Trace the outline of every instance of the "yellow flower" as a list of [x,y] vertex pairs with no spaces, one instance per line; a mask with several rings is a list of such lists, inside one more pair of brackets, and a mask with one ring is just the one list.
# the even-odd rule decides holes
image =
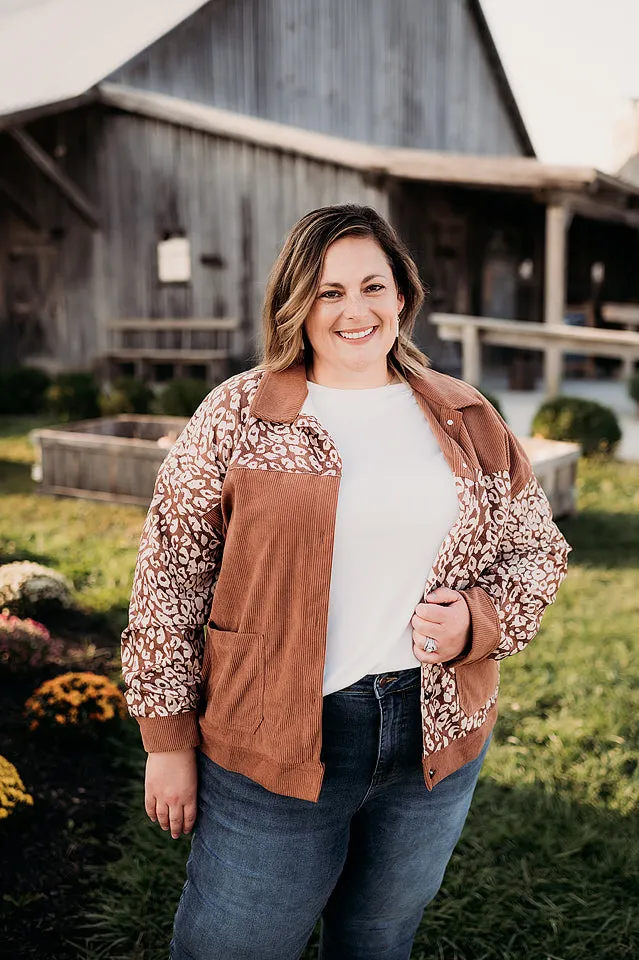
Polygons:
[[0,755],[0,819],[7,818],[19,804],[33,806],[33,800],[32,796],[27,792],[15,766]]
[[26,702],[25,711],[28,720],[33,723],[39,720],[58,725],[75,725],[85,722],[104,722],[117,717],[125,718],[127,713],[124,698],[118,687],[106,677],[88,672],[70,672],[47,681],[40,686]]

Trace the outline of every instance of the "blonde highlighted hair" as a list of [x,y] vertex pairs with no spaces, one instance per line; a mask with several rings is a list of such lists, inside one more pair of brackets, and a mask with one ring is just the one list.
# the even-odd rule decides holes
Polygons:
[[397,288],[404,298],[404,305],[399,315],[400,333],[388,355],[388,367],[405,381],[409,372],[421,377],[429,366],[429,360],[411,340],[417,316],[425,298],[425,290],[414,261],[390,224],[372,208],[350,204],[323,207],[309,212],[292,228],[272,269],[268,280],[262,317],[263,352],[256,369],[280,371],[303,361],[308,365],[313,351],[304,331],[304,323],[317,295],[326,252],[331,244],[344,237],[350,236],[374,239],[380,246],[392,271]]

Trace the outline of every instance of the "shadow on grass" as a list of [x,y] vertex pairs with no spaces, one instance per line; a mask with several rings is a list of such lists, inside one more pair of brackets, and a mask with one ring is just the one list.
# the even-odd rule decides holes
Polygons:
[[16,494],[27,494],[34,493],[36,489],[36,484],[31,478],[31,464],[7,460],[0,460],[0,491],[3,495]]
[[[639,854],[638,819],[576,803],[538,787],[506,788],[487,778],[480,782],[464,833],[449,866],[442,889],[423,917],[411,956],[413,960],[547,960],[551,957],[563,960],[616,960],[639,956],[639,915],[635,909],[639,888],[635,865]],[[82,960],[165,960],[190,844],[185,839],[175,844],[141,815],[142,783],[134,788],[128,825],[115,842],[116,859],[93,876],[95,895],[81,936],[75,936],[76,956]],[[315,960],[318,933],[316,929],[301,960]]]
[[3,543],[3,539],[0,535],[0,565],[3,564],[21,561],[28,561],[45,565],[52,565],[53,560],[49,555],[34,553],[30,551],[22,549],[13,549],[7,550]]
[[597,568],[623,568],[639,566],[639,513],[612,513],[593,511],[585,511],[576,517],[562,520],[559,524],[564,535],[573,548],[570,561]]
[[23,436],[32,430],[46,427],[55,423],[55,419],[50,416],[41,415],[41,416],[32,415],[23,417],[15,416],[0,416],[0,438],[11,438]]

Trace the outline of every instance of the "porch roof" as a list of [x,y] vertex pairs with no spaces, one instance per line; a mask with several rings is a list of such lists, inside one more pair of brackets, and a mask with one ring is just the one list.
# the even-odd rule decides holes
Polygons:
[[555,198],[559,195],[572,202],[575,211],[603,219],[621,220],[639,228],[639,185],[589,167],[544,164],[535,158],[460,154],[404,148],[380,147],[314,132],[173,97],[109,83],[101,83],[93,91],[97,100],[111,107],[264,147],[311,158],[349,168],[408,181],[438,183],[532,194],[540,199]]

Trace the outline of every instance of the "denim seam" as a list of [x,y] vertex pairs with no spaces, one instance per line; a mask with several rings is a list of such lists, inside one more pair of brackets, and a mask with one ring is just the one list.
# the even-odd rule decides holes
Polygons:
[[370,782],[365,794],[354,812],[357,813],[362,807],[366,801],[374,785],[374,782],[381,756],[381,752],[383,735],[383,711],[380,697],[376,696],[378,707],[380,714],[380,724],[379,729],[377,755],[373,772],[372,773]]

